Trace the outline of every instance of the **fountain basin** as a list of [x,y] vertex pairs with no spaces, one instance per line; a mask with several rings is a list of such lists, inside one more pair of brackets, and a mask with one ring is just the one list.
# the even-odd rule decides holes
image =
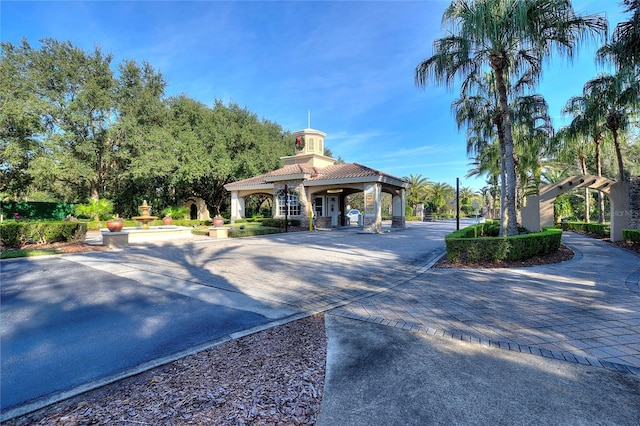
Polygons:
[[108,247],[120,247],[132,244],[142,244],[160,241],[168,241],[176,239],[185,239],[192,238],[191,228],[182,226],[165,225],[161,226],[151,226],[147,229],[143,229],[134,227],[127,227],[119,232],[112,232],[105,228],[101,229],[103,244]]
[[151,228],[148,223],[152,222],[157,219],[157,216],[146,216],[142,215],[144,216],[136,216],[131,218],[142,224],[142,229],[148,230]]

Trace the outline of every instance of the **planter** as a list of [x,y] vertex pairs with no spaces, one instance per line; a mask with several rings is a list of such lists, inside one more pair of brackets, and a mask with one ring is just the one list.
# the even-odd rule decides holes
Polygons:
[[172,225],[173,221],[174,220],[170,217],[166,217],[162,219],[163,226],[164,225]]
[[112,232],[118,232],[122,231],[124,225],[124,221],[107,221],[107,228]]
[[215,227],[220,227],[224,225],[224,219],[221,217],[214,217],[213,222],[212,220],[212,225]]

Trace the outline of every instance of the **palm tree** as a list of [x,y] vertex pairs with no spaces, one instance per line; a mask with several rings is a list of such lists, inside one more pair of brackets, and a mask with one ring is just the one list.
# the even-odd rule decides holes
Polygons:
[[[577,160],[580,175],[588,175],[587,159],[592,155],[593,150],[589,141],[589,135],[583,135],[579,133],[573,133],[568,125],[557,132],[554,143],[556,160],[561,164],[572,164]],[[585,186],[584,191],[585,194],[584,217],[585,222],[590,222],[590,189]]]
[[637,0],[621,0],[625,7],[625,12],[632,14],[629,20],[619,23],[613,33],[611,42],[600,48],[597,53],[597,57],[602,61],[609,59],[613,61],[616,65],[618,70],[629,67],[636,67],[640,66],[640,2]]
[[427,188],[430,182],[428,178],[423,178],[421,174],[416,175],[410,174],[409,177],[403,177],[410,183],[410,187],[408,189],[406,197],[407,201],[412,207],[414,217],[416,214],[416,209],[417,205],[425,199]]
[[606,19],[597,15],[583,16],[576,15],[569,0],[454,0],[444,13],[442,21],[450,25],[450,35],[434,41],[434,54],[420,63],[415,69],[415,82],[420,87],[425,87],[429,80],[450,85],[458,77],[466,79],[489,68],[495,77],[505,140],[507,187],[508,235],[517,235],[516,208],[516,178],[512,129],[509,105],[510,91],[508,81],[516,81],[515,87],[530,86],[538,80],[542,70],[542,62],[554,50],[571,57],[576,43],[588,34],[605,35],[607,28]]
[[[467,125],[467,154],[475,155],[477,167],[466,175],[470,176],[480,174],[480,170],[487,171],[492,170],[494,173],[497,165],[501,183],[500,210],[500,235],[506,235],[506,224],[505,220],[507,216],[505,208],[506,192],[506,174],[505,161],[506,157],[505,142],[498,96],[496,88],[494,75],[490,73],[484,73],[480,75],[474,74],[466,79],[461,89],[461,97],[452,103],[452,109],[455,115],[459,130],[463,125]],[[493,143],[497,138],[498,146]],[[499,159],[496,164],[495,160],[497,155]]]
[[447,200],[453,200],[455,196],[455,190],[452,186],[447,183],[436,182],[428,187],[427,200],[436,208],[436,213],[440,213],[442,208],[447,206]]
[[629,117],[632,113],[632,109],[639,104],[638,95],[640,91],[639,71],[628,68],[623,68],[615,75],[603,75],[584,84],[584,94],[593,97],[593,116],[598,120],[603,120],[605,126],[612,134],[618,165],[618,180],[624,181],[624,170],[623,159],[620,141],[620,132],[626,130],[629,125]]
[[[590,137],[593,142],[595,150],[595,167],[597,176],[602,176],[602,143],[604,139],[604,123],[600,116],[596,112],[599,107],[597,99],[590,93],[583,89],[583,95],[570,98],[563,109],[563,114],[569,114],[573,115],[572,121],[565,129],[561,130],[562,134],[566,136],[565,141],[577,140],[586,137]],[[603,192],[598,191],[599,222],[604,223],[604,208],[605,205]],[[585,220],[588,221],[589,207],[585,204]],[[586,175],[586,159],[585,163],[580,165],[582,173]],[[576,148],[576,144],[573,143],[568,145],[568,149],[572,150]],[[589,189],[586,189],[585,197],[587,204],[589,199],[588,194]]]
[[[475,76],[466,80],[461,90],[462,96],[451,104],[459,129],[464,123],[467,127],[467,154],[474,153],[477,158],[492,158],[481,154],[484,150],[491,150],[490,155],[496,154],[489,141],[497,137],[500,149],[500,176],[502,184],[501,205],[501,220],[500,235],[506,234],[505,223],[506,212],[504,203],[506,186],[505,171],[506,153],[501,111],[493,73],[484,73],[481,77]],[[545,150],[548,146],[549,137],[553,131],[546,101],[540,94],[516,97],[510,104],[511,115],[514,131],[515,154],[518,160],[519,181],[524,187],[530,180],[537,190],[540,179],[541,166],[540,162]]]

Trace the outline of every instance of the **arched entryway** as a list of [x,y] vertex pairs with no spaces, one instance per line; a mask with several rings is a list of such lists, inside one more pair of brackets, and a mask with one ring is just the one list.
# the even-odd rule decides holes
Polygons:
[[185,206],[189,209],[190,219],[195,220],[211,220],[211,218],[205,202],[203,199],[196,197],[191,197],[185,202]]
[[622,241],[622,229],[630,227],[631,216],[629,200],[630,192],[628,183],[624,181],[620,182],[603,177],[586,175],[569,177],[563,180],[540,188],[538,195],[526,197],[525,204],[521,211],[521,222],[524,227],[532,231],[540,231],[543,227],[554,226],[554,200],[563,193],[578,188],[588,188],[600,191],[609,198],[611,216],[610,225],[612,241]]

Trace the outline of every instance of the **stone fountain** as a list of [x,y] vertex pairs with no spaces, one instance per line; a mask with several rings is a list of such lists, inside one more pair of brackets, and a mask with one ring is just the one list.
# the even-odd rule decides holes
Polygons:
[[146,200],[144,200],[142,205],[138,207],[142,215],[133,217],[131,218],[135,220],[142,223],[141,229],[147,230],[151,228],[149,228],[149,223],[157,219],[157,216],[150,216],[149,213],[152,207],[148,205]]
[[127,227],[118,232],[112,232],[107,229],[101,229],[103,245],[110,247],[122,247],[131,244],[147,244],[153,242],[176,240],[185,240],[193,237],[190,227],[178,226],[149,226],[150,223],[158,218],[150,215],[151,206],[148,205],[145,199],[143,203],[139,208],[141,215],[131,218],[142,224],[140,228]]

